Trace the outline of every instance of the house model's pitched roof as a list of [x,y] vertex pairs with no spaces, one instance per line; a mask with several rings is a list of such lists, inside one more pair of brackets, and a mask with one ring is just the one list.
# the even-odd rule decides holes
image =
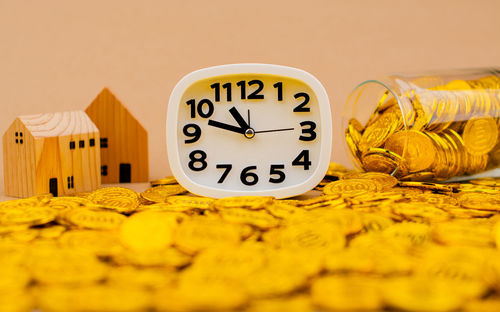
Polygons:
[[[86,112],[95,123],[99,124],[101,132],[106,132],[105,124],[112,128],[117,127],[123,127],[124,125],[119,123],[125,118],[129,118],[129,122],[131,122],[143,131],[146,132],[144,127],[118,98],[115,94],[114,94],[106,87],[101,90],[101,91],[86,109]],[[125,124],[128,126],[131,124]]]
[[100,131],[84,111],[72,111],[68,112],[62,112],[42,114],[22,116],[17,117],[26,127],[31,134],[35,137],[51,137],[64,136],[74,134],[92,133]]

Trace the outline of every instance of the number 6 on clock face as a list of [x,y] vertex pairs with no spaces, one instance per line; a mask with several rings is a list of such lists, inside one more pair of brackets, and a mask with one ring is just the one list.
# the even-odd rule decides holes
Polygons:
[[178,182],[192,193],[217,198],[231,196],[253,195],[258,196],[290,197],[307,192],[317,185],[325,175],[330,161],[332,124],[328,97],[321,83],[309,73],[290,67],[261,64],[232,64],[202,69],[189,74],[180,80],[173,90],[169,101],[166,127],[167,133],[167,149],[171,169]]

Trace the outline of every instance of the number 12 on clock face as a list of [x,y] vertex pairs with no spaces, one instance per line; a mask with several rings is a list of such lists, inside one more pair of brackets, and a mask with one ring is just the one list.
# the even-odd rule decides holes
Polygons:
[[246,195],[273,196],[277,198],[289,197],[301,194],[311,189],[321,181],[328,167],[331,147],[331,124],[330,105],[325,90],[316,78],[301,70],[283,66],[260,64],[233,64],[199,70],[184,77],[175,87],[170,98],[167,117],[167,149],[172,172],[181,185],[195,194],[212,197],[241,196]]

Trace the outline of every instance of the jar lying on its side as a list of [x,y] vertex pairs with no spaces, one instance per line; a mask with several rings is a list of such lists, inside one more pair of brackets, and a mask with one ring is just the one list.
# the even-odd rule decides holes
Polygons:
[[355,164],[366,171],[376,171],[392,174],[401,180],[414,181],[447,180],[454,177],[461,177],[484,173],[478,176],[499,176],[500,170],[489,171],[500,167],[500,147],[499,138],[500,116],[500,71],[496,69],[473,69],[423,75],[393,75],[380,80],[369,80],[362,83],[353,90],[344,108],[343,117],[343,127],[345,131],[345,142]]

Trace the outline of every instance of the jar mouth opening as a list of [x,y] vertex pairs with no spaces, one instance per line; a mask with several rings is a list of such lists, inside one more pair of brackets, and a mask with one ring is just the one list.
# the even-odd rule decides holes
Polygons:
[[[366,125],[369,119],[375,115],[380,111],[384,109],[384,105],[389,101],[394,100],[397,104],[403,125],[400,130],[409,130],[408,116],[412,109],[408,110],[408,103],[402,102],[400,94],[397,93],[395,88],[391,88],[389,78],[378,80],[374,79],[361,82],[351,92],[344,107],[342,115],[342,127],[347,130],[350,122],[351,118],[356,118],[362,125]],[[393,159],[396,163],[395,169],[389,173],[394,176],[398,171],[403,169],[402,166],[406,152],[408,143],[407,136],[405,136],[403,152],[399,159]],[[361,161],[354,155],[345,138],[344,139],[344,147],[345,153],[349,155],[353,164],[359,169],[363,169]],[[377,104],[375,99],[380,99]]]
[[[368,86],[381,87],[380,90],[385,92],[387,90],[396,101],[398,105],[400,111],[403,118],[403,128],[408,131],[407,117],[405,113],[405,109],[399,95],[395,93],[393,89],[382,79],[379,80],[373,79],[370,80],[367,80],[360,83],[353,89],[350,95],[344,108],[343,115],[346,116],[346,110],[350,101],[351,96],[353,96],[357,90]],[[380,107],[384,103],[380,102],[375,108],[372,113],[376,113]],[[354,104],[357,105],[357,103]]]

